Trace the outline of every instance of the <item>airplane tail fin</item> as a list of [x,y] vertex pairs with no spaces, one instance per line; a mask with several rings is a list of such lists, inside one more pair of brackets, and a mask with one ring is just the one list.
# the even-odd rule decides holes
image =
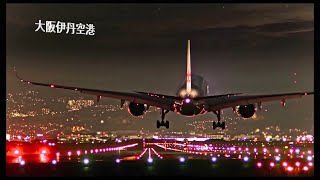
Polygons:
[[190,40],[188,40],[187,58],[187,66],[186,81],[186,90],[189,95],[191,92],[191,62],[190,47]]

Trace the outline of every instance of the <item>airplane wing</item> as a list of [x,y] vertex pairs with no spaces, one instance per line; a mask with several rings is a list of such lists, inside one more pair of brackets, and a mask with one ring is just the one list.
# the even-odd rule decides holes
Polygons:
[[231,93],[229,94],[225,94],[210,96],[198,97],[194,98],[195,101],[199,101],[209,99],[223,97],[227,97],[234,96],[242,94],[243,93]]
[[[155,96],[167,98],[171,98],[177,101],[182,101],[183,99],[182,97],[178,96],[173,96],[165,95],[154,93],[139,92],[135,91],[135,92],[145,94],[151,96]],[[228,96],[232,96],[242,94],[240,93],[231,93],[229,94],[224,94],[211,96],[197,97],[192,100],[196,100],[195,101],[211,98],[214,98]]]
[[153,96],[167,98],[173,99],[179,101],[183,100],[183,98],[178,96],[162,95],[164,94],[151,93],[145,92],[133,91],[140,94],[144,94],[149,96]]
[[315,93],[313,92],[300,92],[298,93],[277,94],[265,95],[258,95],[238,96],[231,96],[213,97],[203,98],[202,100],[196,101],[208,105],[208,111],[216,111],[227,108],[233,108],[237,106],[253,104],[258,103],[260,107],[262,102],[267,102],[280,100],[283,104],[284,106],[285,100],[289,99],[300,98],[307,95],[312,95]]
[[174,99],[167,97],[150,96],[146,93],[126,92],[109,91],[105,90],[89,89],[87,88],[75,87],[60,85],[35,82],[25,80],[18,76],[17,72],[15,71],[16,72],[16,76],[20,79],[20,81],[28,84],[42,86],[53,88],[65,89],[70,90],[77,91],[81,93],[98,96],[97,97],[97,101],[99,101],[101,97],[105,97],[119,99],[121,100],[121,106],[123,105],[124,101],[127,101],[142,104],[146,104],[150,106],[153,106],[161,108],[165,110],[173,111],[174,109],[173,110]]

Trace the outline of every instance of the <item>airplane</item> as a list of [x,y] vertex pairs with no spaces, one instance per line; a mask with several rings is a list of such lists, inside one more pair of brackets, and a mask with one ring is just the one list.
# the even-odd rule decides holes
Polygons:
[[217,117],[217,122],[213,121],[213,129],[220,128],[225,130],[225,122],[221,122],[221,109],[231,108],[241,116],[244,118],[251,118],[255,113],[257,109],[261,110],[263,102],[275,101],[280,100],[283,107],[285,105],[285,100],[289,99],[298,98],[307,95],[313,95],[315,92],[303,92],[279,94],[255,95],[242,95],[242,93],[234,93],[208,96],[208,85],[206,80],[202,76],[191,73],[191,65],[190,40],[188,40],[187,49],[187,63],[186,78],[178,89],[175,96],[160,94],[134,91],[132,92],[123,92],[104,90],[91,89],[78,87],[74,87],[45,83],[34,82],[25,80],[20,77],[15,69],[14,70],[18,79],[22,82],[33,85],[44,86],[52,88],[57,88],[71,90],[86,94],[97,96],[97,103],[103,97],[119,99],[121,102],[121,107],[122,109],[125,102],[129,102],[128,111],[133,116],[143,116],[149,108],[151,106],[157,107],[161,109],[161,121],[157,120],[156,127],[159,128],[162,126],[169,128],[169,121],[164,121],[165,116],[168,112],[172,111],[178,114],[190,117],[206,114],[208,112],[213,112]]

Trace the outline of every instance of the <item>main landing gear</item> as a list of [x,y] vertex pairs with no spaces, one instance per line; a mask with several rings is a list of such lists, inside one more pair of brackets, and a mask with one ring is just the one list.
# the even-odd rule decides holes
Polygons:
[[225,122],[220,123],[222,122],[220,122],[221,118],[221,110],[216,111],[212,112],[217,115],[218,122],[215,122],[214,120],[213,125],[213,129],[216,129],[218,127],[222,127],[220,128],[225,129]]
[[157,128],[161,128],[159,127],[164,126],[168,129],[169,127],[169,121],[164,121],[165,115],[166,114],[170,111],[162,109],[161,116],[162,121],[161,119],[161,121],[157,120]]

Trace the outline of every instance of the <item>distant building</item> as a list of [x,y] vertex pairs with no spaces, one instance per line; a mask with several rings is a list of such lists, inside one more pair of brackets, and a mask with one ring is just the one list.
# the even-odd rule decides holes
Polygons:
[[259,135],[253,135],[239,134],[241,135],[237,135],[233,137],[233,140],[240,140],[238,141],[243,140],[252,140],[259,139],[262,137]]
[[213,134],[215,135],[206,135],[207,138],[214,139],[223,139],[224,137],[224,135],[217,135]]

